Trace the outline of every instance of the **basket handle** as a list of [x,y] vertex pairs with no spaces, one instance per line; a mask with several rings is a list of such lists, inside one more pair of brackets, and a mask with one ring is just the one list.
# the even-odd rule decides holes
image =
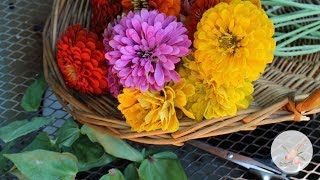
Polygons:
[[313,110],[319,106],[320,106],[320,89],[318,89],[313,92],[305,99],[299,102],[295,103],[292,98],[289,98],[289,102],[287,106],[288,110],[292,111],[294,114],[294,120],[299,121],[302,115],[302,113]]

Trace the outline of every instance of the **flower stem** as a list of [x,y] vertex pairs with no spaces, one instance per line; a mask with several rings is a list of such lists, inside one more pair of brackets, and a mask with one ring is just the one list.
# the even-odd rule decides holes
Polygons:
[[[300,38],[303,39],[309,39],[316,40],[320,40],[320,37],[319,36],[315,36],[311,34],[309,35],[307,35]],[[276,37],[281,36],[287,33],[277,32],[275,32],[274,36]],[[296,35],[291,35],[288,37],[293,37]]]
[[268,1],[262,1],[260,2],[264,5],[270,5],[274,6],[275,5],[280,6],[278,5],[287,6],[297,7],[299,8],[312,10],[317,11],[320,9],[320,6],[316,5],[307,4],[303,3],[293,2],[295,1],[279,0],[272,0]]
[[[316,31],[320,29],[320,26],[319,25],[315,27],[314,27],[299,34],[285,41],[278,45],[276,46],[280,48],[285,46],[298,39],[312,32]],[[320,25],[320,21],[318,21],[318,25],[319,23]]]
[[[309,34],[317,37],[320,38],[320,32],[318,31],[313,31],[315,32],[312,32]],[[303,26],[299,24],[294,24],[296,25],[292,25],[298,28],[304,27]]]
[[278,16],[273,17],[269,18],[275,23],[285,22],[288,21],[304,17],[320,14],[320,10],[314,11],[305,12],[305,10],[301,10],[303,11],[299,11],[296,13],[288,15],[286,14]]
[[304,50],[308,50],[316,48],[319,48],[320,46],[320,44],[315,44],[317,45],[307,45],[299,46],[287,47],[277,48],[277,51],[287,51],[300,50],[300,51]]
[[275,56],[285,56],[283,57],[290,56],[296,56],[310,54],[315,53],[320,51],[320,47],[312,49],[309,50],[299,51],[290,52],[276,51],[274,53]]
[[279,41],[286,38],[301,32],[311,28],[315,26],[316,26],[320,25],[320,21],[318,21],[313,23],[312,23],[300,28],[290,32],[282,35],[275,38],[276,41]]
[[275,28],[277,28],[290,25],[302,23],[306,22],[315,21],[319,20],[319,17],[315,17],[317,18],[309,18],[297,20],[285,22],[277,24],[275,24]]

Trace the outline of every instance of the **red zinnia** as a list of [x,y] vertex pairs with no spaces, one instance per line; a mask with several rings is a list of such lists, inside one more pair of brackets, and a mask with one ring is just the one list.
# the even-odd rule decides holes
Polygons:
[[104,49],[102,41],[98,41],[98,35],[85,29],[81,29],[81,24],[76,25],[70,26],[60,38],[57,45],[57,51],[56,58],[57,56],[58,65],[62,73],[68,87],[75,89],[79,91],[84,94],[100,94],[104,93],[107,89],[107,80],[106,76],[107,72],[107,68],[106,63],[104,57]]
[[99,36],[101,39],[102,37],[102,35],[105,28],[107,27],[108,23],[112,22],[117,15],[121,13],[122,6],[120,0],[91,0],[92,14],[91,23],[91,27],[95,33],[96,32]]

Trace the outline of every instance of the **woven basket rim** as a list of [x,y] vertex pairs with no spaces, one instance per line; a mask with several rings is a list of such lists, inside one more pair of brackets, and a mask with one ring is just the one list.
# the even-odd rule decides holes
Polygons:
[[[301,112],[301,118],[297,118],[298,115],[284,109],[291,101],[292,97],[288,97],[290,89],[281,91],[281,85],[267,79],[261,78],[256,85],[261,92],[273,86],[280,86],[277,92],[281,101],[271,103],[271,105],[264,107],[251,107],[246,110],[241,110],[237,112],[236,116],[231,117],[229,116],[196,122],[187,118],[183,118],[180,122],[180,127],[178,131],[173,133],[160,130],[139,133],[132,131],[130,127],[121,116],[116,108],[116,103],[114,99],[111,95],[90,96],[91,95],[81,95],[67,88],[55,60],[55,45],[58,38],[62,31],[70,24],[81,23],[83,26],[88,28],[90,19],[90,7],[89,0],[72,0],[68,1],[64,0],[55,0],[52,7],[52,12],[46,23],[43,34],[43,65],[45,78],[50,87],[65,110],[73,116],[79,122],[111,136],[147,144],[172,145],[181,146],[184,142],[189,140],[214,136],[241,131],[254,130],[257,126],[282,122],[286,121],[299,120],[306,121],[310,119],[305,115],[319,113],[320,108],[315,109],[305,112]],[[293,97],[296,101],[306,99],[310,93],[302,93]],[[320,52],[309,56],[303,56],[303,58],[311,59],[320,58]],[[304,75],[299,78],[311,78]],[[273,69],[267,68],[267,73]],[[319,82],[320,88],[320,76],[319,79],[314,81]],[[270,83],[267,87],[266,83]]]

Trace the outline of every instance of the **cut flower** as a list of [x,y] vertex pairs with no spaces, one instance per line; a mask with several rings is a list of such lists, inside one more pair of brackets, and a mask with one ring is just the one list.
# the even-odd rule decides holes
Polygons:
[[118,96],[120,104],[118,108],[122,113],[125,117],[126,121],[132,128],[132,130],[139,132],[144,131],[151,131],[159,129],[166,131],[174,132],[178,130],[179,126],[178,115],[183,113],[190,118],[194,118],[193,114],[186,110],[184,107],[187,103],[187,98],[194,94],[194,87],[190,84],[186,84],[186,80],[182,79],[177,83],[171,83],[162,90],[158,92],[142,92],[138,90],[132,90],[124,87],[123,93]]
[[81,29],[81,24],[70,26],[60,38],[57,45],[57,52],[56,56],[58,63],[60,69],[68,87],[75,89],[79,91],[84,94],[101,94],[107,91],[107,80],[106,78],[107,68],[104,57],[104,50],[102,42],[98,40],[98,35],[85,29]]
[[117,15],[121,13],[122,7],[121,2],[118,0],[91,0],[92,14],[92,15],[90,23],[91,27],[95,33],[96,32],[99,36],[100,37],[108,24],[108,23],[112,22]]
[[[197,29],[197,25],[200,21],[204,12],[209,9],[213,7],[221,2],[224,2],[231,3],[232,0],[195,0],[191,7],[189,14],[186,19],[186,28],[188,29],[188,33],[189,39],[194,40],[194,33],[195,33]],[[259,8],[261,8],[261,4],[260,0],[248,0]]]
[[[117,99],[117,97],[121,92],[123,88],[124,87],[120,84],[120,80],[116,72],[112,70],[112,66],[109,63],[109,61],[107,61],[108,69],[107,75],[109,90],[111,94],[113,94]],[[109,23],[107,27],[104,31],[103,36],[103,44],[105,48],[105,53],[106,53],[112,50],[112,48],[109,44],[109,42],[113,37],[113,29],[116,24],[118,24],[122,17],[124,17],[124,15],[123,13],[120,17],[120,15],[110,23]]]
[[[167,15],[178,16],[180,12],[181,6],[181,0],[149,0],[147,3],[147,9],[150,10],[157,10],[161,13],[165,13]],[[122,3],[123,8],[125,13],[127,13],[134,10],[134,7],[132,3],[132,0],[122,0],[121,5]],[[144,5],[140,4],[141,7]]]
[[272,22],[263,10],[258,8],[251,3],[246,1],[234,0],[229,4],[225,3],[221,3],[210,9],[205,12],[197,28],[198,29],[195,35],[194,47],[196,48],[195,57],[197,61],[202,62],[203,70],[206,71],[215,72],[213,78],[217,84],[229,84],[233,85],[242,84],[246,81],[253,81],[259,78],[261,72],[263,72],[267,63],[271,63],[273,59],[273,52],[276,47],[276,41],[272,38],[274,33],[274,27]]
[[176,17],[172,16],[165,17],[167,16],[165,14],[152,11],[143,10],[135,13],[130,12],[128,15],[121,19],[119,23],[114,26],[112,36],[113,38],[109,41],[109,45],[112,49],[105,54],[105,56],[108,62],[112,67],[112,71],[116,73],[120,80],[120,84],[127,88],[135,89],[136,88],[144,92],[148,90],[154,91],[158,91],[162,90],[165,83],[172,80],[176,82],[180,81],[180,76],[175,70],[176,64],[180,61],[180,57],[187,55],[190,51],[189,49],[191,42],[186,34],[187,30],[181,22],[177,22]]
[[207,72],[203,71],[202,67],[200,62],[194,61],[191,55],[190,56],[183,58],[183,66],[180,67],[179,72],[182,77],[186,79],[187,83],[193,84],[195,87],[195,94],[188,98],[188,103],[186,107],[187,110],[194,114],[196,120],[200,121],[204,118],[209,119],[221,117],[230,115],[231,116],[236,114],[237,110],[242,109],[246,109],[250,104],[253,100],[251,95],[254,91],[253,86],[250,82],[247,81],[237,86],[232,86],[224,84],[219,85],[214,81],[212,72]]

